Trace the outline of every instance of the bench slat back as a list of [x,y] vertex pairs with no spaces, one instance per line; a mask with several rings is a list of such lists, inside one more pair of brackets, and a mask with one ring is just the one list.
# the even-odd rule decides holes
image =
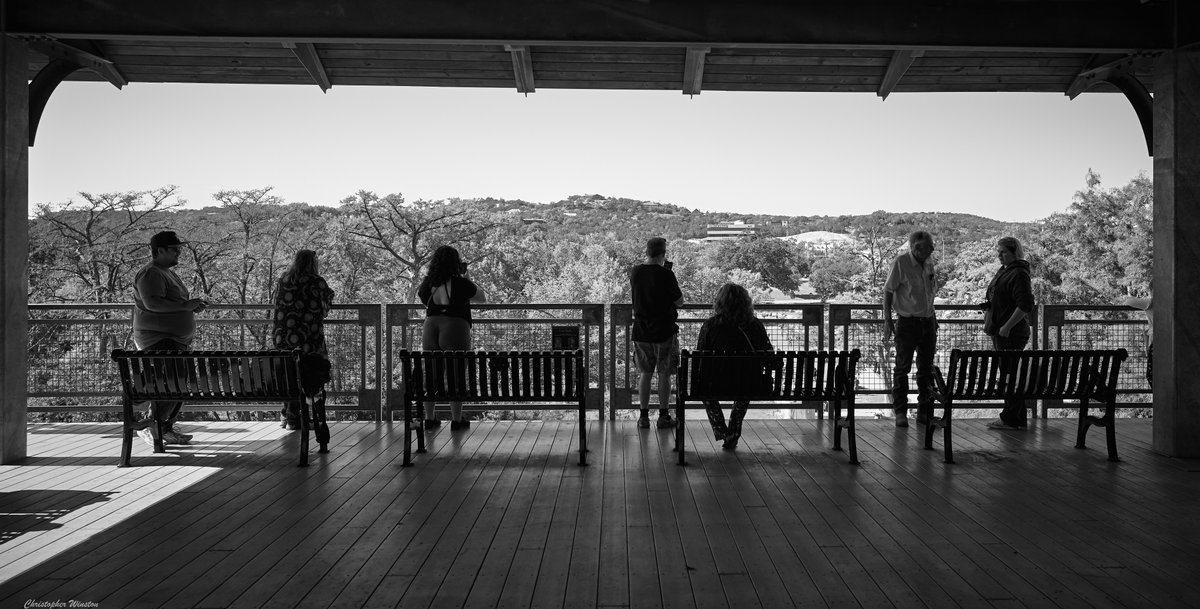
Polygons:
[[785,351],[763,352],[695,351],[682,350],[678,390],[684,400],[726,400],[799,401],[846,400],[853,397],[856,381],[856,366],[861,353],[857,349],[850,351]]
[[576,402],[582,399],[586,381],[583,352],[579,351],[489,351],[401,351],[399,355],[404,374],[406,392],[414,399],[451,401]]
[[1126,350],[1044,350],[1040,351],[992,350],[955,350],[951,352],[947,390],[954,399],[1109,399],[1115,388],[1121,362],[1128,356]]
[[150,400],[191,401],[283,401],[300,399],[304,396],[299,375],[299,351],[138,351],[114,350],[111,355],[118,367],[124,392],[133,403]]

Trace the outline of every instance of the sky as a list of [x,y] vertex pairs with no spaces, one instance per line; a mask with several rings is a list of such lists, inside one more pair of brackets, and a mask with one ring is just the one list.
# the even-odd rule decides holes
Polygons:
[[885,102],[873,94],[704,92],[691,98],[678,92],[541,90],[526,96],[509,89],[334,87],[324,94],[315,86],[158,84],[133,83],[120,90],[107,83],[66,82],[55,91],[44,112],[30,156],[30,205],[78,200],[78,193],[124,192],[176,185],[190,208],[212,205],[215,191],[267,187],[287,201],[333,206],[359,190],[423,199],[494,197],[546,203],[584,193],[668,203],[703,210],[806,216],[929,211],[970,213],[1005,221],[1033,221],[1067,209],[1091,168],[1112,188],[1152,169],[1141,129],[1131,105],[1120,94],[1086,93],[1073,100],[1058,94],[893,93]]

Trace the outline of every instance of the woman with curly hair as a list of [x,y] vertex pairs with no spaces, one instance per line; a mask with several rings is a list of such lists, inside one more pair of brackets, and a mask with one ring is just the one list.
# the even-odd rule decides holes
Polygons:
[[[773,347],[761,321],[755,317],[752,300],[747,290],[738,284],[728,283],[719,290],[714,303],[713,314],[700,328],[697,350],[729,351],[738,352],[772,351]],[[705,401],[707,414],[717,440],[723,440],[723,449],[734,450],[739,440],[743,420],[749,404],[745,401],[735,401],[727,426],[719,402]],[[705,375],[704,379],[715,384],[729,385],[748,382],[746,378],[723,378],[729,376],[728,372],[723,376],[719,370]]]
[[[441,246],[433,253],[427,274],[418,288],[418,297],[427,308],[423,327],[422,348],[427,351],[444,350],[471,350],[471,303],[485,303],[485,295],[475,284],[465,277],[466,267],[456,249],[450,246]],[[462,416],[462,402],[451,402],[451,430],[468,429],[469,421]],[[435,416],[435,403],[426,402],[424,427],[429,428],[440,426],[440,422]]]
[[[273,321],[273,343],[276,349],[300,349],[303,354],[312,354],[327,357],[327,349],[323,329],[323,320],[331,308],[334,292],[319,274],[316,251],[302,248],[296,253],[292,264],[279,279],[276,294]],[[299,401],[286,403],[283,408],[284,426],[291,431],[299,428],[300,405]]]

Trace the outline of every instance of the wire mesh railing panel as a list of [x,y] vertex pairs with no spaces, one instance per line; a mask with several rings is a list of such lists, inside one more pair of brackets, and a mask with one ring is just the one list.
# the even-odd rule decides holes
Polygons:
[[[860,349],[862,355],[858,363],[858,393],[865,395],[890,395],[895,358],[894,341],[883,341],[882,305],[830,304],[829,323],[830,343],[839,350]],[[968,305],[939,305],[937,309],[938,329],[934,364],[944,370],[948,369],[950,353],[953,349],[992,349],[991,339],[983,331],[983,312],[976,307]],[[909,386],[912,391],[916,390],[915,378],[916,368],[914,363],[910,376]]]
[[1046,305],[1044,309],[1045,324],[1043,341],[1046,349],[1070,349],[1097,350],[1125,348],[1130,356],[1122,363],[1117,385],[1117,394],[1124,394],[1124,401],[1149,403],[1151,395],[1151,387],[1146,377],[1148,337],[1148,323],[1143,312],[1123,306],[1080,306]]
[[[518,304],[514,305],[481,304],[472,306],[471,348],[480,351],[542,351],[560,348],[584,350],[584,366],[588,376],[588,409],[603,414],[603,397],[605,349],[603,338],[603,304]],[[425,306],[409,304],[390,304],[386,306],[385,365],[387,372],[387,409],[395,413],[403,409],[403,388],[400,361],[395,354],[402,350],[422,351],[422,334],[425,318]],[[494,404],[485,410],[496,410]]]
[[[817,350],[827,348],[822,329],[823,309],[822,305],[802,304],[764,304],[755,306],[755,315],[761,320],[775,350]],[[634,361],[632,333],[633,313],[631,304],[610,304],[609,324],[612,350],[610,393],[610,407],[615,410],[632,409],[640,377]],[[710,305],[684,304],[678,311],[679,340],[681,349],[695,349],[698,343],[700,328],[713,312]],[[658,396],[658,382],[656,374],[651,382],[651,395]],[[657,405],[657,397],[653,397],[651,402]]]
[[[131,305],[53,305],[35,304],[29,306],[30,316],[28,383],[31,410],[114,408],[120,405],[120,383],[109,353],[114,349],[136,349],[132,339]],[[325,321],[324,328],[333,378],[327,386],[329,408],[377,410],[379,402],[378,355],[379,315],[370,316],[371,306],[335,305]],[[212,305],[196,318],[197,326],[191,347],[198,350],[260,350],[273,348],[271,316],[274,308],[269,305]],[[247,410],[269,407],[246,405]]]

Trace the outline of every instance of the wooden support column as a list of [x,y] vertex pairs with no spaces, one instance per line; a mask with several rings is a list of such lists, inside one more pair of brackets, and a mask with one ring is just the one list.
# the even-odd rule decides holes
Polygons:
[[29,61],[26,43],[4,35],[0,27],[0,145],[0,261],[0,464],[9,464],[25,458],[27,454],[26,422],[28,325],[26,265],[28,254],[28,69]]
[[1200,457],[1200,355],[1200,51],[1167,51],[1156,60],[1154,78],[1154,359],[1154,405],[1153,450],[1166,455],[1193,458]]

